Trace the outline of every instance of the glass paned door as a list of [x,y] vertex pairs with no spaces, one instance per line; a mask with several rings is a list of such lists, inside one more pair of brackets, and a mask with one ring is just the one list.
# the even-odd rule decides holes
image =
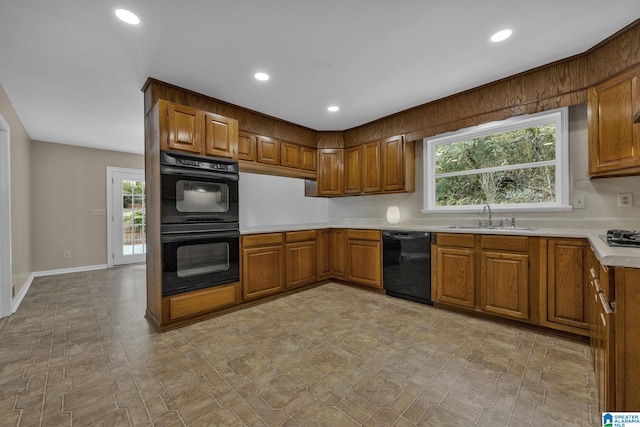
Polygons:
[[113,172],[113,200],[114,212],[113,217],[114,249],[113,260],[114,265],[145,262],[146,246],[146,214],[144,173]]

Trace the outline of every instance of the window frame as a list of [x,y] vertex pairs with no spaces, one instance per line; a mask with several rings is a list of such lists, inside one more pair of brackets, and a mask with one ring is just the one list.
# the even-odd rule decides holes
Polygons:
[[[556,154],[554,163],[555,167],[556,191],[556,201],[551,203],[491,204],[493,212],[531,212],[570,211],[574,208],[569,203],[569,133],[568,106],[558,109],[532,114],[522,115],[503,120],[478,125],[424,139],[423,144],[424,188],[423,192],[424,200],[422,213],[466,213],[482,211],[483,205],[436,206],[435,187],[436,178],[435,169],[435,147],[439,145],[448,144],[480,137],[531,127],[548,124],[556,124]],[[485,168],[489,170],[494,168]]]

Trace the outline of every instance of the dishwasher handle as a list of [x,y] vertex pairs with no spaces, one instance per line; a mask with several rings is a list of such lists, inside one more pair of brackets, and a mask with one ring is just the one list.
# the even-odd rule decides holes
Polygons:
[[430,232],[405,231],[389,230],[383,230],[382,233],[383,239],[400,240],[410,240],[425,239],[430,240],[431,236]]

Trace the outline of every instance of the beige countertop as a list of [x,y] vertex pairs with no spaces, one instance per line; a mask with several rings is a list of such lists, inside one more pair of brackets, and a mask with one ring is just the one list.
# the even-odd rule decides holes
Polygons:
[[640,268],[640,248],[612,247],[606,244],[602,237],[606,235],[607,229],[571,228],[550,228],[516,229],[505,228],[495,229],[465,228],[451,228],[447,226],[437,225],[432,226],[428,225],[405,224],[393,225],[365,220],[360,225],[356,222],[347,224],[319,223],[284,225],[275,225],[241,228],[241,234],[251,234],[281,232],[325,228],[352,228],[390,230],[395,230],[456,233],[494,234],[511,235],[538,236],[552,237],[587,238],[602,265],[621,267]]

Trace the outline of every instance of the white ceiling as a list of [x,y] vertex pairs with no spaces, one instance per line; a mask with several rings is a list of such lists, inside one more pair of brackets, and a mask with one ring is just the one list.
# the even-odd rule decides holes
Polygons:
[[[140,90],[148,76],[317,130],[344,130],[430,101],[586,51],[640,17],[640,0],[327,0],[153,0],[0,0],[0,80],[31,139],[143,154],[143,96]],[[133,28],[117,20],[112,12],[120,6],[138,13],[143,23]],[[507,26],[514,29],[514,36],[499,45],[487,41],[492,33]],[[272,75],[271,80],[262,84],[251,77],[260,69]],[[330,113],[325,109],[332,103],[341,106],[339,113]]]

